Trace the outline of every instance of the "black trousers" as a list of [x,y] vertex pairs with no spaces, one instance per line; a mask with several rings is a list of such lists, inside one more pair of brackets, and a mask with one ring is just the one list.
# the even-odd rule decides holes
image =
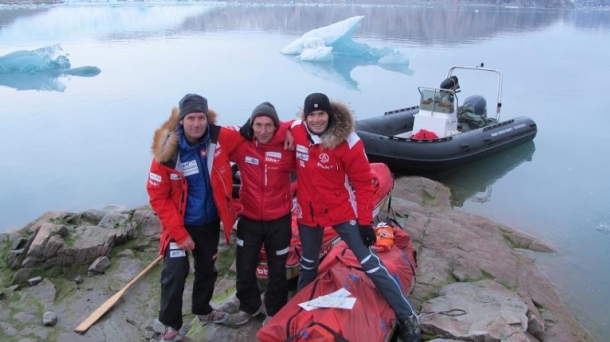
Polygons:
[[292,235],[291,224],[291,213],[271,221],[256,221],[243,217],[239,220],[237,228],[237,239],[236,262],[237,272],[236,295],[240,302],[240,310],[253,314],[261,305],[260,291],[258,285],[256,274],[256,270],[259,260],[259,254],[263,244],[266,252],[268,269],[267,288],[265,295],[265,307],[268,315],[274,315],[286,304],[288,293],[286,274],[286,264]]
[[[210,304],[218,274],[215,264],[217,256],[220,233],[220,220],[201,226],[184,225],[196,245],[192,252],[194,264],[194,278],[192,298],[192,313],[196,315],[203,315],[211,313],[213,309]],[[161,302],[159,316],[159,322],[178,330],[183,324],[182,315],[183,295],[185,284],[190,268],[188,253],[178,249],[173,239],[165,252],[164,267],[161,276]]]

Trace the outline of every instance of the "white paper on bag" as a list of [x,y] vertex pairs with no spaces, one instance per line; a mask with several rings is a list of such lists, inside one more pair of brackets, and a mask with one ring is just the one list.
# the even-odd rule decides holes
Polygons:
[[301,303],[298,305],[305,310],[310,311],[317,308],[333,308],[348,309],[352,309],[356,301],[356,298],[350,297],[351,293],[344,288],[342,288],[330,294],[321,296],[306,302]]

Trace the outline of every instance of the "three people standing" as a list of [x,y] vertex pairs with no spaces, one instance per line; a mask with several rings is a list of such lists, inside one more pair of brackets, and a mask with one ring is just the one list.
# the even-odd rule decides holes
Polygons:
[[174,109],[170,118],[155,134],[152,163],[147,187],[152,208],[157,212],[163,228],[161,236],[161,252],[165,257],[165,265],[161,278],[162,288],[159,320],[167,326],[162,341],[178,341],[181,337],[178,331],[182,324],[182,296],[189,265],[187,252],[193,252],[195,275],[192,311],[204,323],[224,323],[229,314],[212,308],[210,302],[217,274],[214,264],[216,258],[221,220],[227,234],[236,220],[231,197],[232,184],[229,157],[237,163],[242,176],[240,196],[244,210],[237,229],[237,296],[240,301],[240,312],[232,318],[234,325],[243,324],[261,312],[261,302],[255,272],[261,245],[265,246],[268,259],[269,281],[265,302],[268,316],[274,315],[287,301],[285,266],[290,245],[292,199],[289,174],[296,164],[298,184],[297,201],[297,219],[302,248],[298,286],[299,291],[316,277],[324,226],[332,226],[358,258],[367,274],[394,310],[398,318],[401,335],[406,342],[416,342],[421,339],[418,319],[397,283],[391,276],[381,260],[369,247],[376,239],[373,227],[373,178],[363,145],[354,130],[354,118],[348,107],[340,102],[330,101],[325,94],[313,93],[305,99],[301,119],[293,122],[291,129],[297,151],[285,151],[283,141],[287,131],[280,123],[274,107],[268,102],[255,107],[249,122],[252,138],[245,140],[235,131],[214,125],[214,111],[208,110],[206,98],[189,93],[181,100],[179,109]]

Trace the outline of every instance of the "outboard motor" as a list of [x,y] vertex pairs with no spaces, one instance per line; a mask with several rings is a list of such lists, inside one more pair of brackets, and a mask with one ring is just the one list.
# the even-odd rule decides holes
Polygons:
[[487,117],[486,105],[486,101],[484,97],[479,95],[473,95],[468,97],[464,100],[463,105],[470,104],[473,106],[474,114],[482,117],[485,118]]
[[459,84],[457,76],[449,76],[451,77],[445,79],[440,85],[441,90],[442,89],[451,90],[456,93],[459,92],[460,87]]

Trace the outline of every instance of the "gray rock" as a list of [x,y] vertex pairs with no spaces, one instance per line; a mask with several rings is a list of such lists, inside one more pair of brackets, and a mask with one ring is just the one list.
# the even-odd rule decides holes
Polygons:
[[39,263],[40,259],[41,258],[28,256],[22,261],[21,266],[23,268],[31,268],[35,266]]
[[70,214],[66,212],[46,212],[36,220],[31,222],[24,226],[23,231],[33,234],[34,237],[42,225],[53,220],[59,219],[64,216]]
[[37,285],[41,282],[43,278],[41,276],[38,276],[31,278],[27,280],[27,283],[31,286],[35,286]]
[[134,251],[130,249],[126,249],[126,250],[121,251],[118,253],[117,254],[118,257],[126,257],[131,258],[135,256],[135,255]]
[[105,213],[99,210],[94,209],[90,209],[81,213],[81,215],[80,224],[84,224],[93,225],[93,226],[98,225]]
[[89,266],[88,271],[94,273],[103,274],[105,271],[111,264],[110,260],[105,256],[103,256],[98,258]]
[[1,290],[0,292],[0,299],[4,299],[5,296],[3,292]]
[[43,325],[46,326],[53,326],[57,323],[58,319],[57,314],[51,311],[48,311],[44,313],[42,317]]
[[439,296],[425,303],[422,308],[422,312],[433,313],[455,309],[461,309],[466,311],[466,315],[453,317],[441,315],[434,315],[422,318],[422,328],[427,332],[431,332],[441,337],[468,341],[472,340],[491,341],[517,341],[527,341],[526,332],[528,327],[527,306],[519,296],[493,280],[483,280],[472,283],[454,283],[447,286],[440,291]]
[[45,256],[45,251],[48,242],[50,238],[54,235],[59,235],[59,237],[65,237],[68,233],[68,228],[63,225],[58,225],[51,223],[43,223],[37,232],[36,235],[27,252],[28,257],[36,258],[49,257],[48,252]]
[[18,237],[18,238],[14,240],[11,246],[11,250],[16,250],[24,248],[27,243],[28,239],[22,237]]
[[163,333],[165,328],[165,326],[157,319],[156,318],[153,322],[152,327],[152,331],[158,333]]
[[48,259],[54,257],[59,252],[63,251],[64,248],[65,250],[65,243],[63,238],[59,235],[52,235],[48,240],[44,248],[43,253],[43,258]]
[[15,336],[17,333],[18,332],[16,328],[12,325],[6,322],[1,322],[0,320],[0,327],[4,332],[4,334],[11,336]]
[[84,278],[80,275],[78,275],[74,278],[74,282],[77,284],[82,284],[84,282]]
[[31,277],[32,269],[30,268],[23,268],[19,270],[13,275],[12,281],[11,279],[11,284],[25,284],[30,277]]
[[146,237],[149,241],[154,240],[154,241],[158,240],[161,231],[161,227],[160,222],[154,211],[149,208],[143,208],[135,210],[133,217],[133,222],[139,225],[142,236]]
[[144,333],[144,335],[145,339],[150,340],[154,338],[152,337],[154,337],[156,333],[154,331],[150,330],[149,330]]
[[534,336],[539,339],[542,339],[543,336],[545,331],[544,322],[541,316],[539,316],[535,314],[530,311],[529,310],[527,314],[528,320],[528,329],[527,331]]
[[19,268],[21,263],[22,262],[21,257],[25,255],[24,251],[26,250],[22,249],[19,249],[17,250],[12,250],[8,253],[7,258],[8,262],[8,266],[13,269]]
[[18,284],[10,286],[8,288],[9,291],[14,292],[19,291],[21,288],[22,287]]
[[115,228],[121,226],[125,224],[129,218],[129,215],[121,212],[110,211],[105,214],[99,223],[98,226],[106,228]]
[[23,312],[19,312],[13,316],[14,319],[23,323],[33,323],[37,321],[36,317],[34,315],[27,313]]

